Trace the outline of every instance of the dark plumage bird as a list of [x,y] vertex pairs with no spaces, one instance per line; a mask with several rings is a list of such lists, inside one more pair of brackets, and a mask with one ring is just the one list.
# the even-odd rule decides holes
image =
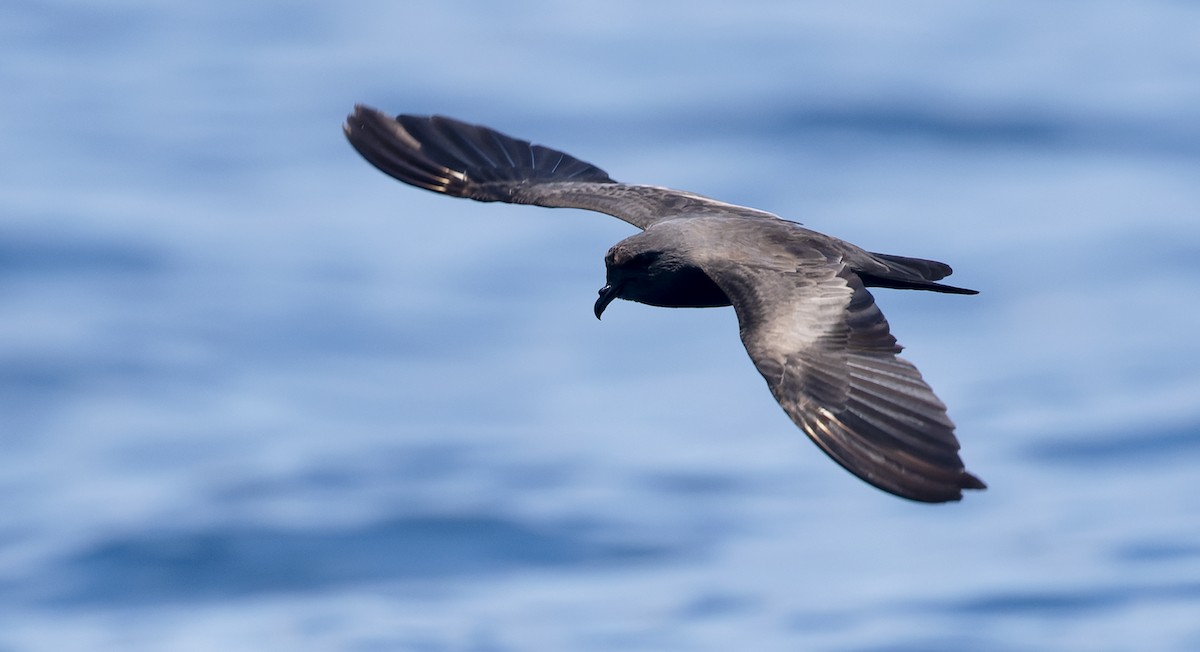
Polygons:
[[984,483],[965,470],[947,410],[911,363],[897,356],[901,350],[867,287],[914,289],[969,295],[976,291],[937,283],[953,270],[937,261],[873,253],[766,212],[662,187],[617,183],[600,168],[555,150],[446,117],[401,115],[394,118],[360,105],[343,126],[351,145],[370,163],[399,181],[435,192],[482,201],[587,209],[609,214],[643,230],[611,247],[606,256],[607,280],[594,307],[597,318],[615,298],[664,307],[734,307],[745,348],[784,411],[827,454],[853,474],[884,491],[919,502],[959,501],[963,489],[985,489]]

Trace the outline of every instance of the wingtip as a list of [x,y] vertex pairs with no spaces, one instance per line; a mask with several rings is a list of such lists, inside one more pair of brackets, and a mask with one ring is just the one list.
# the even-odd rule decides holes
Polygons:
[[357,129],[362,128],[368,119],[378,119],[386,116],[376,109],[361,103],[356,103],[353,110],[347,117],[343,125],[343,130],[345,134],[349,135]]
[[987,486],[983,481],[968,472],[963,471],[956,487],[952,485],[943,487],[941,491],[917,493],[904,493],[882,487],[878,487],[894,495],[914,502],[935,504],[960,502],[964,496],[964,491],[981,490],[986,490]]
[[938,496],[932,496],[927,498],[907,496],[901,495],[901,497],[909,498],[918,502],[941,503],[955,503],[961,501],[964,496],[964,491],[981,490],[985,490],[989,487],[979,478],[964,469],[959,474],[957,486],[952,493]]
[[351,117],[360,117],[364,115],[382,115],[382,112],[368,105],[361,103],[355,103]]
[[356,129],[361,127],[362,123],[362,113],[366,106],[356,103],[352,112],[346,118],[342,126],[343,132],[345,136],[350,137]]
[[980,478],[964,470],[962,474],[960,485],[961,489],[974,490],[985,490],[989,487]]

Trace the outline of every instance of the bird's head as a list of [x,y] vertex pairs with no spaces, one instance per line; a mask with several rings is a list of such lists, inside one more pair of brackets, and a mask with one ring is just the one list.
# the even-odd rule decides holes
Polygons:
[[653,288],[654,278],[664,263],[664,253],[661,249],[639,246],[644,244],[630,239],[617,244],[609,250],[605,257],[606,271],[606,285],[599,290],[599,296],[594,307],[594,312],[598,320],[610,303],[617,298],[638,301]]

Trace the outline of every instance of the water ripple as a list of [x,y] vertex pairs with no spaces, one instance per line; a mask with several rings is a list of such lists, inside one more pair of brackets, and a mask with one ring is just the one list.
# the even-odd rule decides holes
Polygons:
[[479,576],[538,567],[575,567],[634,562],[659,557],[669,552],[662,547],[624,542],[605,541],[573,527],[533,525],[491,516],[469,515],[461,516],[411,516],[337,529],[294,529],[264,526],[134,534],[100,542],[63,563],[66,577],[52,583],[67,588],[49,599],[58,604],[137,604],[222,599],[253,594],[320,591],[352,584],[422,581]]

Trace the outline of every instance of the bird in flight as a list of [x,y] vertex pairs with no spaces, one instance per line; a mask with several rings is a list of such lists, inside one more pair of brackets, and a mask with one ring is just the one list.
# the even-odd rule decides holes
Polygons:
[[898,356],[901,349],[867,287],[914,289],[956,294],[977,294],[973,291],[936,282],[951,274],[950,266],[936,261],[871,252],[766,212],[668,188],[615,182],[604,170],[563,152],[443,116],[389,115],[359,104],[344,125],[344,133],[357,152],[384,173],[407,184],[446,195],[482,201],[594,210],[616,217],[642,230],[612,246],[605,257],[607,277],[594,308],[597,319],[615,298],[661,307],[734,307],[742,343],[779,404],[796,425],[839,465],[878,489],[915,501],[936,503],[960,500],[964,489],[986,489],[985,483],[964,469],[953,425],[944,406],[911,363]]

